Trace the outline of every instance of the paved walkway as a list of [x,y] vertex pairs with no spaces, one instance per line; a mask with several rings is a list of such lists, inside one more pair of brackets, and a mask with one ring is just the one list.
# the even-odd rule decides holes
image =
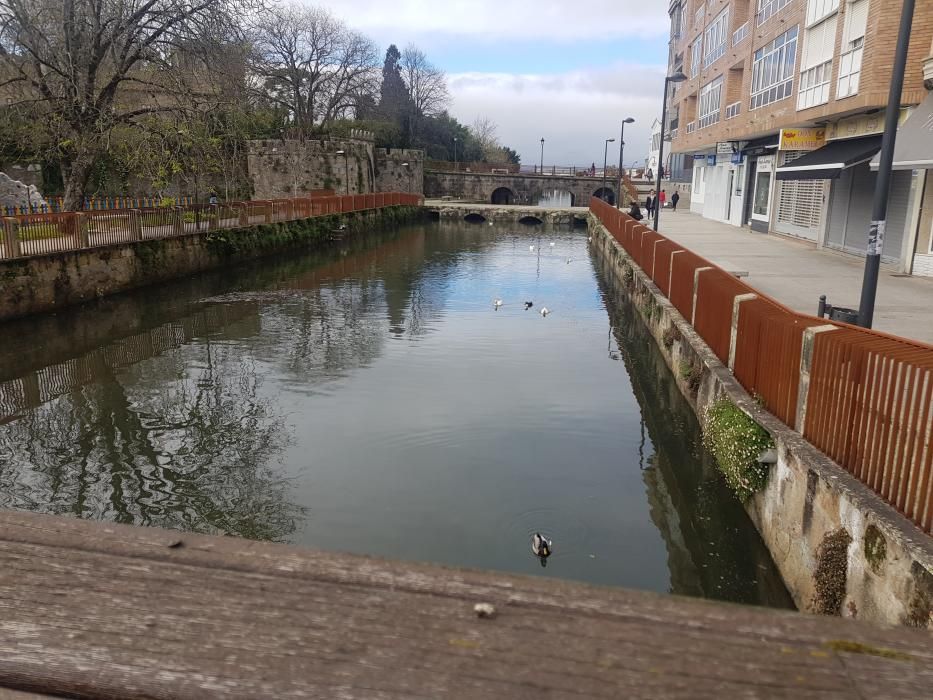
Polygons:
[[[718,264],[725,261],[750,274],[744,281],[798,311],[815,314],[820,294],[826,294],[830,303],[855,309],[859,302],[863,271],[863,259],[854,256],[829,250],[816,250],[813,245],[776,235],[767,235],[709,220],[688,211],[671,212],[667,210],[661,213],[660,232],[673,240]],[[933,278],[897,276],[892,270],[882,267],[879,283],[874,321],[874,329],[933,343]]]

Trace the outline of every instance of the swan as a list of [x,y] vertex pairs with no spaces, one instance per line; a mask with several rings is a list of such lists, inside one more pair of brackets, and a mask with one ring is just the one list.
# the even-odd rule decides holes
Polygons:
[[530,309],[533,305],[533,302],[531,301],[528,301],[524,302],[524,307],[526,311]]
[[544,307],[540,310],[541,316],[545,317],[550,313],[549,309],[546,308],[548,307]]
[[534,554],[544,560],[552,554],[552,541],[544,537],[540,533],[536,532],[533,536],[532,541],[532,550]]

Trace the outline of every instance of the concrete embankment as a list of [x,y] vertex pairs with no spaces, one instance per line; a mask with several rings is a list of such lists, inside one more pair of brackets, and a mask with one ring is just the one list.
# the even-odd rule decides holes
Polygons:
[[744,503],[747,511],[760,533],[798,607],[804,611],[838,614],[880,623],[933,629],[933,541],[855,478],[758,405],[663,294],[592,214],[589,220],[594,249],[604,275],[620,285],[655,340],[680,389],[705,427],[707,408],[724,395],[771,434],[776,446],[777,462],[772,467],[765,487]]
[[207,270],[222,268],[240,262],[284,251],[326,245],[336,234],[346,235],[366,227],[390,226],[419,220],[426,214],[422,208],[402,206],[212,231],[0,261],[0,322],[59,309],[79,303]]

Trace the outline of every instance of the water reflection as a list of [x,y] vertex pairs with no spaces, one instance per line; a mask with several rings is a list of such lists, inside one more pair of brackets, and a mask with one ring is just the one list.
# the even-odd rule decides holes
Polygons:
[[[289,542],[328,549],[505,570],[778,605],[787,597],[759,539],[699,448],[697,424],[614,289],[598,280],[583,233],[444,224],[349,238],[336,248],[254,263],[6,327],[0,354],[0,506]],[[545,570],[529,548],[535,531],[555,542]],[[536,311],[545,305],[554,312],[545,319]],[[493,312],[495,297],[506,303]]]
[[573,196],[568,190],[551,189],[544,192],[538,202],[538,206],[553,208],[566,208],[574,205]]

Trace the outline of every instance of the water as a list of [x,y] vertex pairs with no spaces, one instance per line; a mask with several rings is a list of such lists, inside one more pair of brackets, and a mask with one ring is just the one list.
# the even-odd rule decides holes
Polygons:
[[573,196],[569,191],[563,190],[553,189],[545,191],[538,201],[538,206],[553,208],[566,208],[574,205]]
[[[0,507],[289,542],[310,547],[556,577],[778,606],[791,604],[773,564],[741,507],[727,491],[700,445],[697,425],[648,339],[589,254],[585,232],[433,224],[354,238],[326,252],[264,260],[0,328]],[[554,539],[554,553],[544,569],[529,549],[535,530]]]

